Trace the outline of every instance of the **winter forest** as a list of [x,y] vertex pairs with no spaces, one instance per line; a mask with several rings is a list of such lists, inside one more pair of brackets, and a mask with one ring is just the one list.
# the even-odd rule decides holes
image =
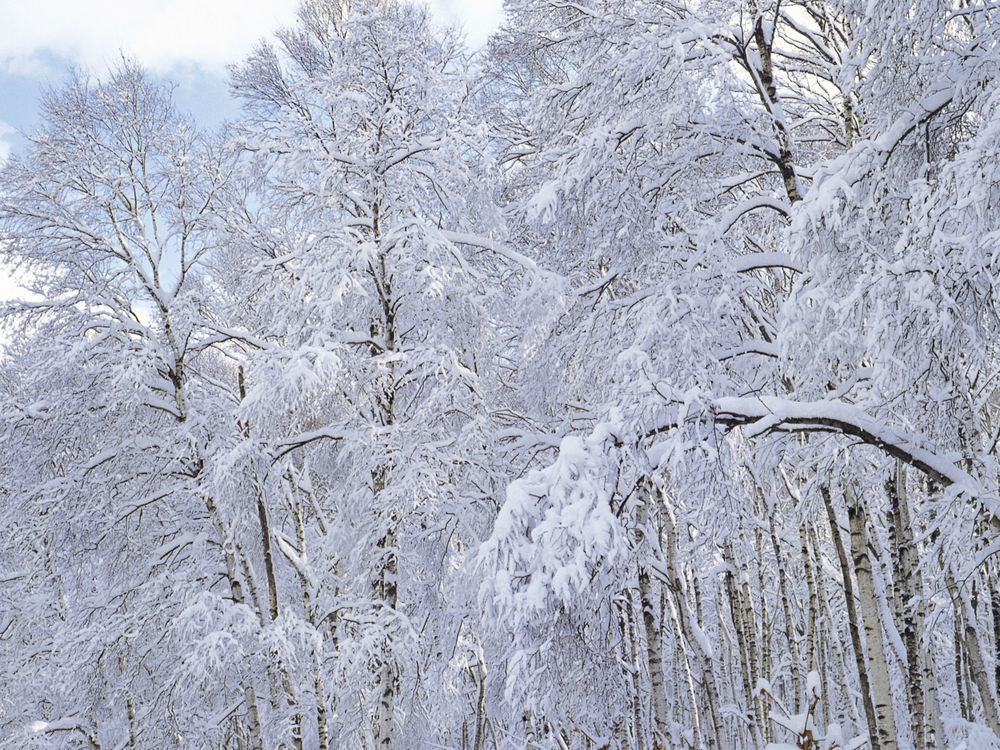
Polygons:
[[25,291],[0,312],[0,748],[272,750],[997,750],[1000,737],[1000,6],[986,0],[507,0],[505,25],[478,51],[420,7],[392,0],[304,0],[295,26],[278,30],[228,73],[242,115],[217,130],[202,129],[172,102],[172,86],[126,58],[109,71],[72,72],[44,96],[42,125],[0,171],[0,254]]

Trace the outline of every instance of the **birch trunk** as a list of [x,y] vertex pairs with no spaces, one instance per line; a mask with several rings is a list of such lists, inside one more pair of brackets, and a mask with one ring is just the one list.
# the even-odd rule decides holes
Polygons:
[[953,636],[954,646],[954,652],[955,684],[960,714],[965,721],[971,721],[971,713],[969,709],[963,678],[965,672],[964,665],[964,645],[962,635],[963,626],[961,616],[956,610],[954,618],[954,632]]
[[802,195],[798,180],[793,152],[792,136],[785,121],[782,103],[778,95],[774,77],[772,54],[772,48],[774,29],[770,28],[772,38],[768,38],[762,12],[758,17],[754,30],[754,42],[759,58],[760,65],[751,59],[747,48],[742,49],[742,61],[746,69],[750,74],[761,102],[771,118],[773,132],[778,148],[777,158],[771,158],[780,171],[789,202],[793,204],[801,200]]
[[647,738],[647,731],[650,727],[648,722],[644,721],[642,696],[640,663],[640,651],[642,647],[639,621],[643,617],[637,615],[637,611],[642,609],[641,599],[636,600],[633,589],[629,592],[627,606],[624,613],[625,624],[628,630],[627,642],[629,646],[627,653],[628,661],[631,666],[632,705],[631,709],[632,717],[632,732],[636,747],[648,747]]
[[697,704],[695,710],[702,718],[704,744],[707,750],[719,750],[721,746],[722,729],[719,714],[719,702],[711,654],[707,652],[703,636],[699,637],[700,629],[688,604],[684,588],[684,581],[676,564],[677,535],[672,512],[668,507],[663,511],[665,546],[665,558],[667,577],[666,585],[670,590],[674,599],[682,634],[688,645],[688,653],[692,655],[702,682],[704,700]]
[[906,681],[910,707],[912,731],[915,750],[923,750],[928,747],[925,698],[919,641],[924,629],[924,612],[921,600],[923,587],[910,520],[904,473],[901,462],[897,460],[894,478],[887,484],[887,493],[890,503],[890,538],[894,571],[894,600],[897,618],[901,623],[901,633],[906,653],[907,667]]
[[485,739],[486,707],[486,679],[487,675],[485,663],[480,655],[477,662],[477,670],[475,674],[476,680],[478,684],[478,690],[476,716],[476,727],[473,746],[473,750],[483,750]]
[[[382,316],[372,322],[372,339],[382,336],[382,352],[389,354],[396,352],[397,335],[395,318],[398,300],[394,297],[392,279],[386,265],[386,252],[382,247],[380,200],[376,199],[371,205],[373,241],[380,250],[369,263],[368,270],[373,280]],[[390,750],[398,745],[395,735],[395,705],[400,678],[393,658],[386,653],[379,670],[380,693],[373,724],[376,748],[380,750]],[[376,584],[376,594],[384,610],[394,611],[398,604],[398,571],[396,527],[397,521],[395,512],[389,508],[385,534],[378,544],[382,552]],[[396,420],[395,405],[396,398],[395,359],[390,359],[375,391],[375,408],[382,426],[392,426]],[[373,499],[379,514],[384,511],[379,505],[389,477],[390,465],[379,465],[373,472]],[[373,356],[379,352],[373,349]]]
[[[237,563],[231,544],[227,543],[224,528],[216,506],[210,495],[205,497],[205,501],[208,512],[223,550],[226,574],[230,587],[231,598],[234,604],[242,604],[244,600],[243,588],[237,573]],[[252,682],[248,680],[244,685],[243,689],[246,706],[247,726],[251,744],[251,750],[263,750],[263,744],[255,691]]]
[[780,599],[785,626],[785,637],[791,659],[791,686],[792,700],[788,702],[793,706],[803,699],[804,694],[802,686],[802,667],[798,641],[796,636],[791,609],[786,562],[780,548],[774,524],[774,512],[767,513],[771,543],[777,568]]
[[661,548],[660,525],[657,518],[659,511],[656,492],[647,491],[639,505],[637,523],[642,534],[642,560],[639,573],[639,587],[646,641],[652,707],[653,745],[654,750],[664,750],[669,736],[668,709],[666,694],[666,681],[663,671],[662,624],[660,614],[662,610],[662,590],[660,585],[652,579],[648,571],[648,557],[653,550]]
[[990,574],[990,604],[992,619],[993,640],[994,678],[994,684],[998,692],[1000,692],[1000,579],[995,572]]
[[[758,560],[757,571],[757,576],[760,595],[760,642],[761,646],[760,677],[769,678],[771,666],[771,622],[768,611],[765,582],[763,569]],[[775,742],[775,733],[773,723],[767,720],[767,711],[763,696],[758,696],[757,701],[762,731],[767,743]],[[758,549],[764,549],[763,535],[758,532]],[[747,585],[745,592],[747,604],[751,601],[749,588]]]
[[[323,686],[321,656],[318,650],[313,650],[313,684],[316,709],[316,722],[319,750],[329,750],[329,742],[325,691]],[[297,546],[300,554],[305,557],[306,547],[304,512],[302,504],[293,502],[290,477],[288,477],[288,499],[295,525]],[[320,629],[313,604],[308,581],[300,567],[295,566],[299,581],[302,604],[307,622],[319,633]]]
[[[253,485],[256,498],[257,519],[264,564],[268,598],[268,616],[271,622],[277,621],[279,614],[278,595],[270,536],[270,527],[262,489],[256,474],[253,478]],[[278,666],[281,673],[282,685],[290,707],[293,711],[292,722],[292,745],[295,750],[302,750],[301,716],[296,709],[294,693],[285,667],[279,659]],[[263,613],[256,592],[245,554],[240,549],[240,557],[246,580],[263,625]],[[237,372],[237,384],[241,404],[246,398],[246,388],[244,367],[240,366]],[[245,439],[250,437],[249,426],[245,423],[237,422]],[[272,695],[274,692],[272,676]]]
[[664,750],[669,737],[668,706],[666,691],[666,680],[663,669],[662,621],[660,616],[662,593],[658,591],[648,602],[656,608],[650,613],[644,605],[644,617],[647,633],[650,685],[652,696],[653,722],[656,738],[653,744],[654,750]]
[[[804,523],[800,528],[800,551],[802,556],[808,594],[808,616],[805,640],[806,649],[805,666],[807,671],[816,670],[821,676],[826,674],[826,665],[818,663],[824,656],[822,645],[819,641],[819,634],[817,628],[819,605],[819,598],[814,567],[809,547],[807,528],[808,523]],[[826,723],[827,706],[830,696],[827,686],[823,692],[823,698],[814,710],[817,724],[824,727]]]
[[736,635],[736,645],[739,656],[744,698],[746,702],[745,713],[754,742],[758,746],[762,744],[754,687],[756,683],[755,669],[750,665],[755,657],[756,645],[749,642],[747,634],[750,629],[746,620],[746,612],[735,579],[735,561],[731,546],[727,545],[722,553],[729,569],[726,574],[725,581],[726,594]]
[[[383,659],[379,672],[380,694],[374,723],[376,746],[379,750],[391,750],[396,746],[394,713],[399,678],[392,658],[387,654]],[[395,525],[394,520],[390,518],[390,526],[379,546],[386,550],[379,583],[379,594],[384,609],[395,610],[397,606],[397,566],[395,553],[396,543]]]
[[820,489],[830,526],[831,536],[840,563],[850,635],[854,653],[870,742],[872,750],[883,750],[880,743],[880,737],[877,726],[863,644],[861,640],[859,621],[857,612],[853,582],[849,560],[846,552],[828,488],[824,485]]
[[818,613],[819,604],[814,569],[809,548],[806,528],[804,524],[800,529],[800,551],[803,561],[808,594],[808,617],[806,637],[805,641],[806,647],[805,661],[807,670],[816,669],[816,658],[818,645],[816,641]]
[[867,517],[863,505],[850,488],[845,488],[845,499],[847,503],[850,528],[851,546],[861,611],[865,632],[873,703],[879,740],[880,750],[897,750],[897,731],[894,717],[890,683],[872,569],[868,549]]
[[[956,645],[964,649],[967,671],[978,692],[982,706],[985,722],[996,735],[1000,738],[1000,716],[997,709],[996,698],[989,684],[987,669],[975,623],[975,613],[972,608],[967,595],[957,584],[950,570],[946,566],[945,571],[946,582],[956,613]],[[971,713],[972,704],[971,695],[966,694],[967,706]]]
[[[829,665],[832,659],[837,671],[837,685],[844,685],[844,656],[840,646],[840,639],[831,637],[829,632],[832,619],[829,613],[829,601],[826,594],[822,553],[816,530],[813,525],[809,524],[806,531],[808,542],[816,557],[816,564],[814,581],[817,595],[816,647],[819,654],[820,673],[824,680],[825,686],[823,704],[826,710],[826,720],[830,720],[836,715],[842,726],[846,715],[842,701],[836,702],[833,687],[833,668]],[[824,647],[826,641],[829,645],[829,650]]]
[[[679,650],[684,652],[683,656],[675,659],[675,663],[681,674],[677,682],[682,683],[686,686],[691,707],[691,719],[693,726],[694,746],[699,747],[704,746],[702,725],[699,708],[699,703],[695,687],[688,650],[684,649],[682,644],[678,644]],[[683,638],[684,628],[682,624],[682,616],[678,608],[676,597],[668,597],[672,616],[677,633]]]
[[129,747],[133,749],[137,748],[137,732],[134,702],[131,693],[127,699],[127,713],[129,732]]

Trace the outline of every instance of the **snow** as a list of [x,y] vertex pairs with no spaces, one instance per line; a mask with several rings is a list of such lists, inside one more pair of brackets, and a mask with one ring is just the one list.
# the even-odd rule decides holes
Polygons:
[[559,204],[558,189],[558,182],[550,181],[541,186],[529,203],[527,211],[528,217],[532,219],[537,219],[544,223],[550,223],[554,218]]
[[993,506],[997,505],[995,498],[987,493],[977,480],[955,464],[954,459],[925,447],[925,441],[903,429],[880,422],[851,404],[835,401],[821,401],[799,402],[775,396],[760,395],[752,397],[726,397],[717,399],[713,405],[714,414],[721,417],[739,417],[753,420],[743,433],[748,436],[758,435],[786,424],[808,425],[812,423],[821,428],[830,423],[830,427],[864,439],[879,447],[904,454],[916,465],[925,467],[950,483]]
[[733,270],[737,272],[745,272],[767,268],[783,268],[801,273],[803,269],[801,264],[796,261],[790,254],[781,252],[769,252],[738,256],[733,263]]
[[874,142],[874,146],[881,151],[887,151],[893,149],[903,137],[907,133],[921,120],[929,114],[939,111],[953,100],[955,93],[955,88],[951,81],[945,80],[938,84],[937,89],[924,96],[916,106],[896,119]]
[[[940,5],[851,2],[814,17],[792,8],[739,18],[729,3],[508,1],[509,26],[474,58],[409,2],[316,0],[303,4],[299,23],[232,66],[233,91],[244,106],[225,130],[206,132],[173,108],[169,83],[128,62],[50,91],[30,152],[0,168],[0,268],[27,269],[32,301],[3,304],[0,383],[0,676],[4,677],[0,732],[12,744],[121,744],[133,728],[146,745],[281,745],[295,726],[331,747],[693,747],[793,749],[811,732],[816,750],[862,747],[868,727],[844,597],[853,557],[839,569],[839,520],[848,487],[868,519],[875,584],[853,594],[882,623],[864,640],[888,653],[889,698],[901,749],[911,746],[905,677],[937,686],[938,747],[997,748],[995,701],[955,696],[956,612],[974,629],[988,670],[999,658],[990,627],[998,536],[997,363],[1000,359],[1000,28],[986,5],[942,14]],[[919,576],[911,623],[892,606],[899,538],[888,534],[890,481],[902,488]],[[904,628],[917,626],[930,674],[905,663]]]
[[807,698],[817,698],[821,697],[821,678],[818,672],[814,670],[808,672],[806,679],[806,694]]
[[692,622],[691,627],[693,635],[696,640],[697,644],[700,649],[708,659],[714,658],[714,651],[710,641],[701,628],[696,624]]

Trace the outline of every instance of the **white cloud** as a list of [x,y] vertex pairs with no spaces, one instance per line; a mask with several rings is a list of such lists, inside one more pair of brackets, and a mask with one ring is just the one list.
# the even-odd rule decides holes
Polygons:
[[0,57],[7,69],[31,69],[32,64],[43,64],[45,57],[56,56],[100,70],[116,60],[121,49],[157,71],[164,72],[179,64],[195,64],[221,71],[226,64],[237,60],[247,53],[257,39],[270,35],[274,29],[293,21],[297,0],[83,0],[29,0],[28,2],[4,3],[3,22],[0,26]]
[[[45,59],[67,59],[99,71],[116,61],[120,49],[154,70],[165,73],[175,66],[195,64],[220,73],[226,64],[240,60],[259,38],[269,36],[276,28],[292,23],[299,0],[98,0],[29,0],[20,2],[4,2],[3,21],[0,25],[0,69],[36,76],[46,68]],[[461,23],[473,45],[479,45],[500,21],[502,0],[435,0],[431,4],[443,20]]]

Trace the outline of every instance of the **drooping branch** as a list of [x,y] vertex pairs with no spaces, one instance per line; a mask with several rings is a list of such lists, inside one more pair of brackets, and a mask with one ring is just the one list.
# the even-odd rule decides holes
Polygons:
[[959,456],[946,454],[929,445],[930,441],[920,435],[881,421],[854,405],[837,400],[800,402],[772,395],[756,395],[739,397],[723,397],[710,402],[707,410],[699,414],[693,412],[680,421],[664,423],[645,433],[646,438],[664,434],[685,424],[710,423],[725,429],[742,428],[746,437],[754,437],[773,432],[826,432],[847,435],[876,448],[918,470],[943,487],[953,486],[994,506],[1000,506],[1000,500],[967,471],[958,466]]
[[854,405],[839,401],[798,402],[773,396],[719,398],[712,404],[710,410],[715,424],[726,427],[743,427],[747,437],[774,431],[801,432],[834,432],[854,437],[917,469],[943,486],[954,485],[963,491],[981,498],[988,494],[980,482],[956,464],[956,460],[928,446],[928,441],[921,436],[882,422]]

